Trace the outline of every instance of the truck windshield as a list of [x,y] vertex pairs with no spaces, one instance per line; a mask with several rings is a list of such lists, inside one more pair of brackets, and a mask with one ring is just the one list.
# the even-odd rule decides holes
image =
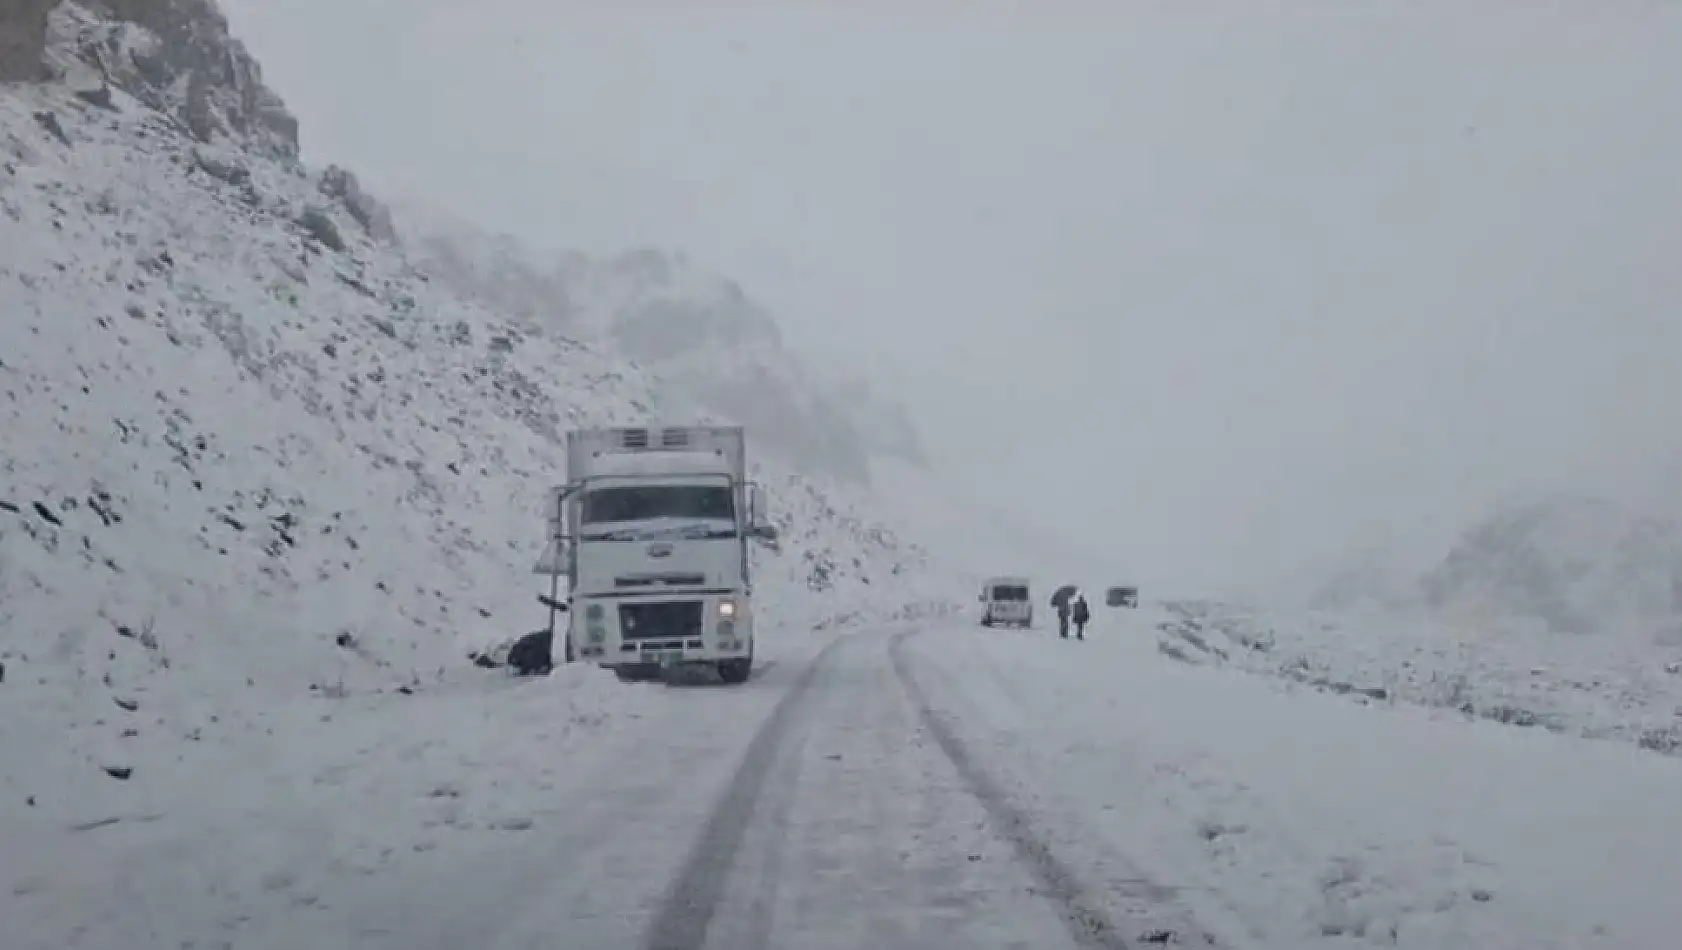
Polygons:
[[635,522],[663,519],[722,521],[735,522],[734,493],[727,485],[649,485],[605,487],[588,490],[582,497],[581,516],[583,524]]
[[1028,587],[1019,585],[997,585],[991,589],[991,599],[995,601],[1025,601],[1029,599]]

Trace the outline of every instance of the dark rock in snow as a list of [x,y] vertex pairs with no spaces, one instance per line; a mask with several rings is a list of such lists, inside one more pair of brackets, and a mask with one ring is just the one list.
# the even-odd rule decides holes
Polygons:
[[68,147],[73,144],[68,134],[63,127],[55,113],[48,111],[42,111],[34,113],[35,120],[50,134],[62,144]]
[[127,781],[131,776],[133,771],[132,767],[122,766],[103,766],[102,769],[105,773],[116,779]]
[[76,90],[75,95],[80,99],[96,107],[110,111],[117,111],[112,98],[110,86],[102,83],[99,87],[93,88]]
[[195,166],[212,177],[231,185],[242,186],[250,181],[250,171],[238,161],[221,159],[202,150],[194,150],[193,157]]
[[337,226],[326,212],[318,208],[306,208],[297,219],[298,225],[315,240],[324,246],[336,252],[343,252],[347,246]]
[[36,502],[32,504],[35,512],[44,520],[55,526],[62,526],[62,522],[60,518],[45,505],[41,502]]

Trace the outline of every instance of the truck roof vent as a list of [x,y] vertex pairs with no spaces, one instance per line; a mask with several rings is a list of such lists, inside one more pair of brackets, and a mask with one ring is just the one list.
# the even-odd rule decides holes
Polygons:
[[680,428],[666,429],[662,431],[661,445],[665,448],[674,448],[687,447],[690,443],[688,430]]
[[640,428],[628,428],[621,430],[621,445],[626,449],[648,448],[648,430]]

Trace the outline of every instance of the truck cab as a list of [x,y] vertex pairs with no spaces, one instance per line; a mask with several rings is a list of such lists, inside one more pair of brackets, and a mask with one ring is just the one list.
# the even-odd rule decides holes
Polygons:
[[979,599],[983,606],[981,625],[988,627],[1005,625],[1026,628],[1031,627],[1033,614],[1029,579],[1019,576],[1002,576],[989,579],[985,582]]
[[[568,483],[553,490],[549,514],[550,544],[537,568],[551,576],[551,629],[558,611],[567,612],[567,654],[608,667],[625,680],[652,679],[673,666],[707,665],[728,683],[743,683],[751,674],[755,649],[750,541],[772,542],[776,533],[764,520],[759,489],[746,481],[745,435],[741,427],[670,426],[662,428],[615,428],[569,431],[567,443]],[[559,605],[559,579],[568,580],[567,602]]]

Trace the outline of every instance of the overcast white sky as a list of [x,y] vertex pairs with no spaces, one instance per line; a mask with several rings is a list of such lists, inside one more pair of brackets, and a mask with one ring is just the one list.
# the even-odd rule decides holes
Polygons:
[[1424,545],[1498,497],[1557,486],[1626,491],[1682,452],[1682,6],[1633,0],[1567,2],[881,3],[868,5],[544,0],[224,0],[233,21],[301,120],[309,159],[349,164],[377,190],[416,194],[537,242],[604,250],[641,242],[683,247],[776,307],[795,340],[859,361],[908,401],[942,464],[980,497],[1081,535],[1153,581],[1188,587],[1262,587],[1311,560],[1383,537]]

